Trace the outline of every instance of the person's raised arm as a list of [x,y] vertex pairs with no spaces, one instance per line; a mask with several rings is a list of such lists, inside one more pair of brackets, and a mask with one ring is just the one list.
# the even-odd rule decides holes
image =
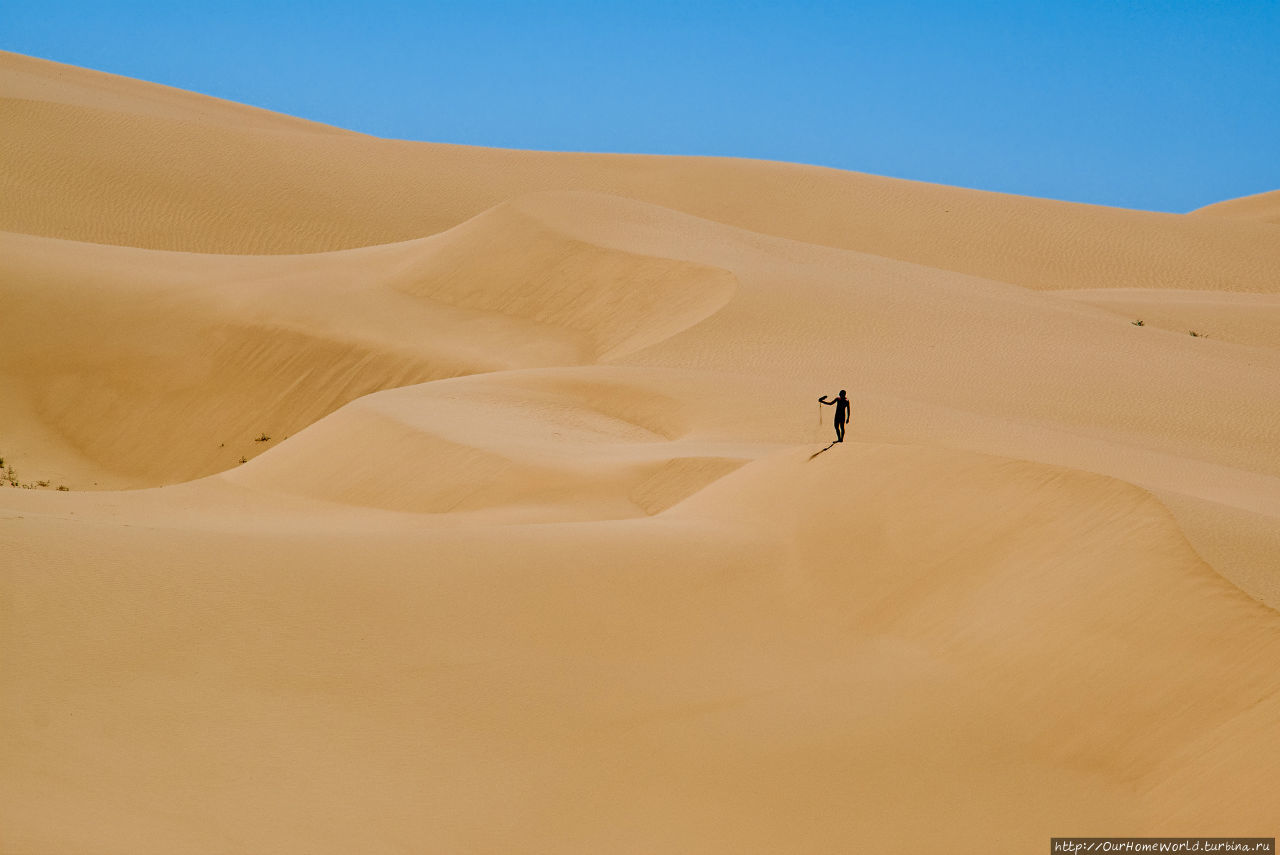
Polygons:
[[833,405],[836,401],[827,401],[825,394],[819,398],[819,404],[829,405]]

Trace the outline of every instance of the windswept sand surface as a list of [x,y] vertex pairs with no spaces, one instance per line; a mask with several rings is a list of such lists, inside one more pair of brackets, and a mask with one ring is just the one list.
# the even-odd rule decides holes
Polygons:
[[[1174,216],[1038,200],[785,164],[737,160],[518,152],[382,140],[176,90],[5,53],[0,60],[0,455],[26,489],[0,490],[0,853],[765,853],[1042,851],[1051,835],[1273,835],[1280,831],[1280,375],[1280,230],[1274,193]],[[814,400],[844,387],[855,403],[847,442],[829,448],[831,411]]]

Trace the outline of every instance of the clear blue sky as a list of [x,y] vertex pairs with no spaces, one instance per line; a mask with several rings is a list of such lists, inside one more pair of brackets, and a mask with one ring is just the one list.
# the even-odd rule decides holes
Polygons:
[[223,2],[217,4],[11,0],[0,4],[0,48],[199,91],[382,136],[518,148],[743,156],[801,162],[986,189],[1154,210],[1183,211],[1225,198],[1280,188],[1280,0],[1126,2],[1119,0],[993,0],[989,2],[667,2],[389,2]]

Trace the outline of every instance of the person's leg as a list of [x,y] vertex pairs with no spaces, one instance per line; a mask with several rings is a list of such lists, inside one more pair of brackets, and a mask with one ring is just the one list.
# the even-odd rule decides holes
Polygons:
[[835,422],[835,426],[837,437],[837,442],[842,442],[844,437],[844,423],[842,419],[837,419]]

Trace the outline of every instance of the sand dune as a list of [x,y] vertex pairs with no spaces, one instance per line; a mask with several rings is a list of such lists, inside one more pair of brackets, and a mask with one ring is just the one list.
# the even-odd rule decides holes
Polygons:
[[[903,181],[815,167],[730,159],[566,154],[487,149],[381,140],[241,108],[217,100],[130,81],[118,81],[114,98],[101,97],[104,75],[0,52],[0,105],[6,130],[0,156],[16,168],[6,169],[0,189],[15,202],[0,210],[0,230],[159,249],[224,253],[305,253],[408,240],[443,231],[515,196],[547,190],[587,190],[637,199],[758,232],[896,258],[1038,288],[1149,287],[1257,291],[1280,263],[1280,249],[1266,224],[1109,209]],[[36,101],[27,79],[33,75],[58,80]]]
[[[1055,835],[1269,834],[1280,633],[1280,431],[1275,418],[1280,361],[1280,252],[1268,193],[1179,216],[1052,202],[785,164],[725,159],[534,153],[383,140],[159,86],[0,53],[0,455],[24,489],[0,488],[0,727],[0,852],[641,852],[1028,851]],[[848,442],[831,447],[831,412],[814,401],[843,387],[855,402]]]

